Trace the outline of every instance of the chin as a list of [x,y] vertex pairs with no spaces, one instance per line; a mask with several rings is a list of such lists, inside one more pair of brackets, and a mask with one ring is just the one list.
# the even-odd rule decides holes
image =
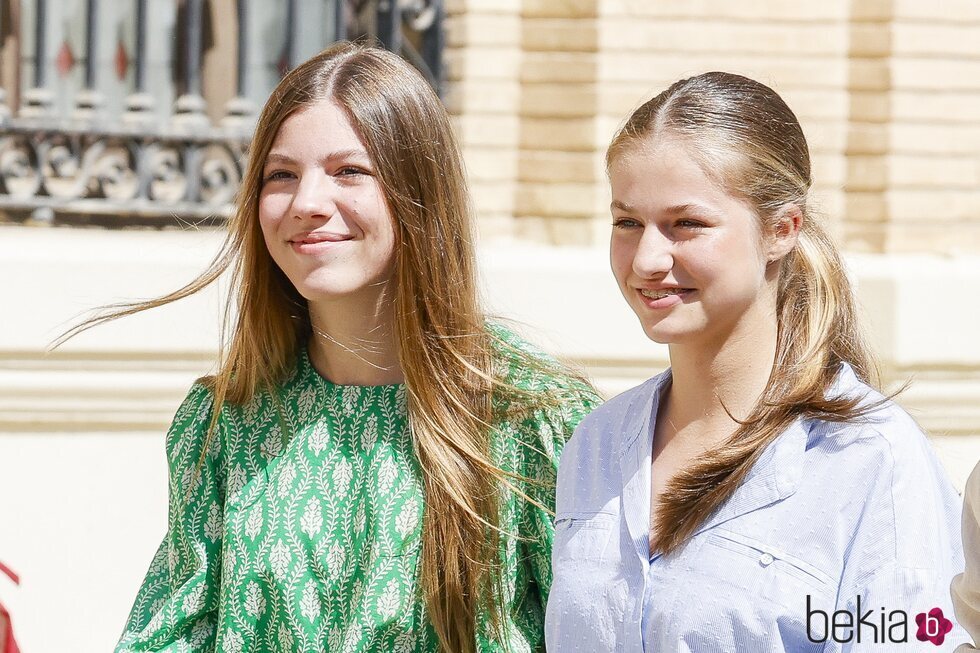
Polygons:
[[651,340],[659,344],[670,345],[684,344],[697,338],[697,331],[685,328],[679,328],[669,325],[659,323],[650,325],[643,324],[644,334]]
[[303,286],[298,289],[300,293],[306,300],[311,302],[336,300],[356,294],[358,288],[349,288],[341,286],[326,287],[320,286],[313,287],[307,286]]
[[646,330],[645,335],[652,341],[664,345],[680,344],[680,340],[673,334],[665,334],[655,331]]
[[326,282],[320,279],[315,282],[308,281],[301,284],[295,284],[299,292],[307,301],[316,302],[327,302],[357,297],[367,297],[384,294],[386,284],[378,281],[355,279],[351,280],[333,279]]
[[659,344],[673,344],[677,338],[677,334],[670,330],[664,329],[657,325],[649,325],[643,324],[643,331],[647,338]]

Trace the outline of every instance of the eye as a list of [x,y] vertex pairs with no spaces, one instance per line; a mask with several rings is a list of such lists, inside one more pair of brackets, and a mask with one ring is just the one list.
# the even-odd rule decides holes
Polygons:
[[680,219],[674,225],[683,229],[688,229],[695,230],[704,228],[706,225],[698,220],[686,219]]
[[291,179],[294,177],[293,173],[286,170],[279,169],[275,169],[266,174],[263,178],[263,183],[266,183]]
[[371,172],[364,168],[359,166],[347,165],[349,166],[344,166],[339,169],[336,174],[343,177],[348,177],[365,175],[370,176]]
[[619,218],[613,218],[613,227],[619,229],[630,229],[642,226],[640,222],[632,218],[621,217]]

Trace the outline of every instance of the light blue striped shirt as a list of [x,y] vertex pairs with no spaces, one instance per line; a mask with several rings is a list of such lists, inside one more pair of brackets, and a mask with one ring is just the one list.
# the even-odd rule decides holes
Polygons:
[[[959,521],[961,502],[920,429],[906,413],[890,401],[856,423],[796,420],[762,455],[741,486],[680,550],[667,557],[648,555],[652,439],[658,403],[670,380],[670,370],[604,404],[581,423],[562,455],[557,487],[556,530],[553,553],[554,579],[547,608],[546,634],[549,653],[622,651],[632,653],[915,651],[950,651],[969,638],[954,620],[949,591],[950,579],[964,568]],[[881,399],[844,365],[830,394]],[[925,635],[934,640],[918,640],[920,613]]]

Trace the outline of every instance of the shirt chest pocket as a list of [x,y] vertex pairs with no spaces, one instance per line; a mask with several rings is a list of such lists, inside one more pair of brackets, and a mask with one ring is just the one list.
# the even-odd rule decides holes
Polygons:
[[792,609],[804,605],[805,597],[809,595],[833,602],[838,584],[829,574],[803,559],[779,548],[735,532],[719,529],[714,529],[702,535],[704,539],[689,567],[690,571],[726,586],[731,595],[743,594],[748,599],[762,599],[781,604]]
[[613,537],[617,532],[619,521],[617,516],[609,513],[593,513],[591,514],[559,515],[555,523],[554,558],[556,563],[563,562],[576,562],[599,565],[606,561],[612,554],[617,544],[617,538]]

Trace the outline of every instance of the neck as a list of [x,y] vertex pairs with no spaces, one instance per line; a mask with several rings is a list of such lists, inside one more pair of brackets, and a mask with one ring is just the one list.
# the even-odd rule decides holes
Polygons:
[[383,292],[380,297],[369,301],[358,301],[355,297],[327,302],[310,302],[310,317],[313,330],[309,347],[311,363],[320,375],[337,385],[386,385],[404,382],[404,378],[398,356],[398,349],[394,331],[394,306]]
[[[719,443],[728,437],[738,425],[734,418],[742,420],[749,416],[764,391],[770,376],[775,357],[777,329],[775,320],[745,320],[720,341],[670,345],[672,380],[666,406],[668,416],[677,429],[696,434],[704,434],[713,441],[702,443],[708,447]],[[682,427],[697,425],[701,428],[687,429]]]

